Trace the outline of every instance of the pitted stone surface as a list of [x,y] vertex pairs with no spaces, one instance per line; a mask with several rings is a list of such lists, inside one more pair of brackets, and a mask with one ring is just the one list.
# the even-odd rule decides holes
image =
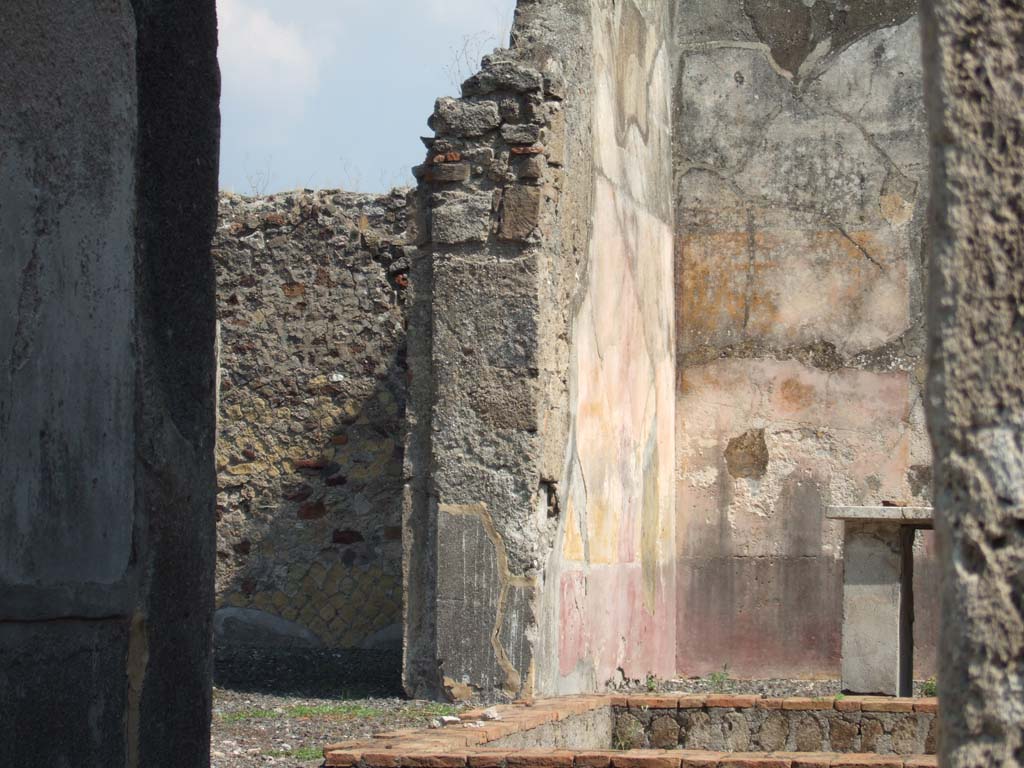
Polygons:
[[1020,43],[1024,29],[1024,11],[1018,3],[1001,0],[938,0],[925,4],[925,54],[933,168],[929,326],[930,340],[928,419],[935,448],[935,520],[945,556],[942,563],[943,615],[939,676],[942,722],[941,759],[950,768],[991,765],[1022,766],[1024,760],[1024,612],[1020,601],[1024,591],[1024,527],[1020,521],[1024,500],[1024,249],[1021,242],[1024,147],[1020,119],[1024,80]]
[[399,646],[401,633],[401,497],[406,381],[405,358],[405,301],[410,263],[406,245],[410,211],[406,192],[377,196],[327,191],[297,192],[258,198],[222,194],[214,256],[217,267],[221,350],[217,590],[221,612],[215,626],[218,642],[339,647]]

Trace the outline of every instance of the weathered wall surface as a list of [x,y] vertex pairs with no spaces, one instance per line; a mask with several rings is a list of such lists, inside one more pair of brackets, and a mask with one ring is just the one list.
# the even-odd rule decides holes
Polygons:
[[555,627],[558,634],[556,691],[598,688],[610,680],[641,679],[649,673],[667,676],[674,673],[675,598],[673,478],[674,440],[674,346],[671,169],[670,4],[629,0],[592,4],[593,63],[592,152],[594,158],[590,220],[594,223],[571,325],[569,404],[572,417],[559,493],[564,518],[546,578],[557,586]]
[[194,3],[187,14],[150,3],[15,0],[5,5],[0,35],[0,290],[0,523],[5,531],[0,546],[0,760],[9,765],[144,766],[208,765],[213,556],[214,330],[214,286],[208,248],[215,221],[218,130],[215,14],[213,1]]
[[1024,70],[1020,55],[1024,13],[1018,4],[994,0],[939,0],[924,5],[928,107],[933,169],[932,206],[933,237],[930,268],[928,420],[935,447],[936,524],[942,550],[943,621],[939,673],[941,719],[940,761],[945,766],[1024,766],[1024,610],[1024,528],[1021,511],[1024,506],[1024,251],[1021,244],[1024,147],[1021,122]]
[[405,190],[377,197],[330,191],[288,193],[258,198],[221,195],[219,228],[214,241],[220,328],[220,414],[217,456],[218,486],[217,642],[293,646],[397,648],[401,641],[401,499],[406,379],[404,299],[409,262],[405,247],[409,204]]
[[[916,4],[907,0],[859,3],[682,0],[678,3],[674,162],[677,227],[678,445],[678,670],[697,675],[724,667],[741,676],[833,676],[838,672],[841,608],[842,528],[823,519],[828,504],[878,504],[886,499],[930,503],[930,452],[923,419],[923,268],[927,159]],[[934,626],[934,589],[918,591],[919,626]],[[927,574],[926,543],[922,541],[919,571]]]
[[406,591],[405,678],[408,691],[416,695],[465,697],[473,693],[511,697],[535,691],[538,601],[546,556],[557,524],[556,475],[544,472],[544,387],[551,386],[558,400],[559,370],[546,358],[542,292],[552,289],[542,268],[564,158],[561,72],[542,72],[517,52],[498,52],[463,86],[463,99],[439,99],[431,124],[437,137],[428,141],[428,161],[417,170],[423,225],[419,251],[413,259],[409,341],[411,429],[407,452],[408,500],[403,523]]
[[618,749],[668,749],[723,750],[733,752],[769,752],[786,751],[912,755],[935,754],[939,728],[935,699],[917,699],[918,705],[906,698],[898,702],[899,712],[869,711],[854,709],[851,699],[846,710],[839,709],[842,700],[817,700],[807,709],[790,709],[785,706],[786,700],[773,700],[778,706],[771,708],[744,702],[744,706],[729,706],[725,696],[713,705],[700,703],[699,697],[693,696],[677,709],[658,706],[614,707],[613,742]]
[[516,695],[584,690],[601,685],[622,671],[629,676],[673,672],[672,395],[673,345],[668,11],[660,3],[601,3],[570,0],[548,4],[520,3],[510,51],[496,53],[464,87],[462,100],[440,99],[431,124],[437,133],[419,174],[424,223],[420,254],[413,261],[410,347],[412,432],[408,451],[409,499],[406,515],[406,685],[412,693]]

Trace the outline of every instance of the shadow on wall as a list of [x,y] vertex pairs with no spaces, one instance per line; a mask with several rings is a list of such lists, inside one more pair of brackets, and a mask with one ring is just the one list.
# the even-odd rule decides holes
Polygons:
[[402,450],[401,438],[405,404],[396,399],[395,383],[404,373],[404,360],[395,360],[381,383],[354,416],[335,423],[327,430],[332,434],[315,457],[298,461],[293,472],[282,476],[281,497],[273,507],[259,507],[260,499],[247,500],[242,497],[246,485],[224,485],[222,496],[237,496],[240,511],[247,516],[246,537],[218,555],[220,559],[232,558],[239,566],[221,592],[223,599],[215,617],[214,629],[219,643],[300,648],[353,648],[393,650],[401,649],[401,617],[400,526],[387,524],[400,517]]
[[[370,678],[398,678],[402,635],[401,504],[406,381],[404,301],[408,260],[404,245],[406,198],[401,192],[378,196],[330,192],[304,192],[260,198],[222,197],[220,226],[214,245],[221,326],[221,382],[218,463],[219,480],[216,638],[219,682],[232,677],[240,653],[249,667],[262,658],[314,657],[331,666],[365,671]],[[280,663],[266,665],[271,679],[282,674]],[[359,680],[334,680],[334,692]],[[269,686],[298,684],[293,675],[290,681],[268,681]],[[391,668],[387,675],[372,672],[382,664]]]

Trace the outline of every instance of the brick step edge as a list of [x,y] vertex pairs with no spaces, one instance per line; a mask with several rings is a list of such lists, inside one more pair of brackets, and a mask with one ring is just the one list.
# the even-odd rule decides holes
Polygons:
[[938,763],[935,755],[901,756],[897,755],[778,752],[758,753],[733,753],[687,750],[577,751],[546,749],[509,750],[493,749],[459,750],[440,752],[413,749],[405,750],[397,746],[392,749],[336,750],[326,753],[326,768],[709,768],[936,768]]

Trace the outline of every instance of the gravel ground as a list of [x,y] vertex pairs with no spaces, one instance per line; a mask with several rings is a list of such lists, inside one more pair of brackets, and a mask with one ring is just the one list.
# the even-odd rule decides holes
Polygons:
[[213,768],[256,768],[266,766],[277,768],[311,768],[322,765],[322,749],[327,743],[363,738],[382,731],[408,727],[422,727],[439,714],[454,714],[459,708],[435,703],[408,701],[401,697],[400,654],[352,651],[306,651],[286,652],[257,649],[219,649],[216,657],[211,749]]
[[247,693],[214,688],[213,709],[212,768],[252,768],[258,766],[274,766],[278,768],[312,768],[322,764],[322,749],[327,743],[368,737],[377,732],[408,727],[424,727],[438,714],[454,714],[459,708],[425,702],[413,702],[397,698],[326,699]]
[[[317,651],[280,652],[257,649],[219,650],[215,662],[215,685],[213,693],[212,768],[313,768],[322,764],[322,749],[327,743],[364,738],[381,731],[426,726],[436,715],[457,713],[458,707],[406,700],[401,696],[400,653]],[[839,681],[759,680],[736,680],[725,671],[700,678],[672,680],[657,679],[625,681],[613,687],[619,691],[752,694],[773,697],[797,696],[830,697],[841,692]],[[922,695],[922,682],[917,683],[917,695]]]

